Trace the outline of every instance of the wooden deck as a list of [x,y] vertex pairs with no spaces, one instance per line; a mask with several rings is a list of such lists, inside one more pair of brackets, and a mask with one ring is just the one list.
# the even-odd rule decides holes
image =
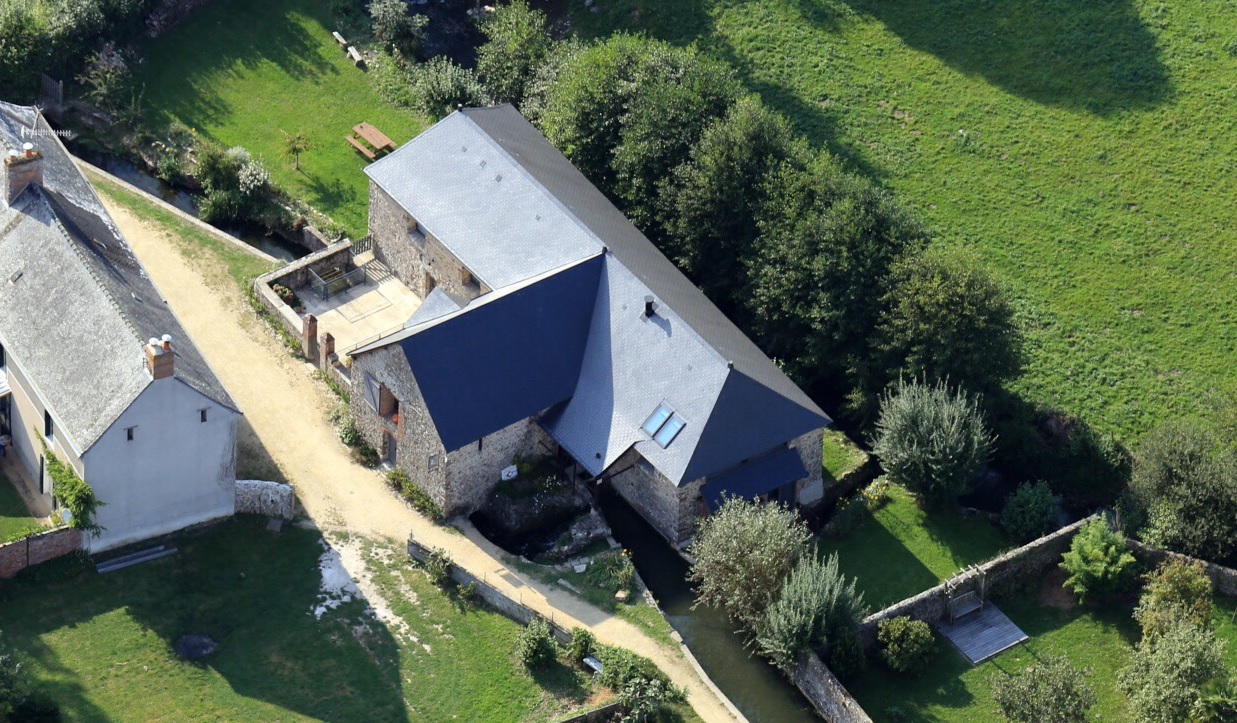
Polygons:
[[981,610],[964,615],[951,625],[948,621],[942,621],[936,625],[937,629],[972,665],[976,665],[1006,650],[1027,640],[1028,636],[991,602],[987,602]]

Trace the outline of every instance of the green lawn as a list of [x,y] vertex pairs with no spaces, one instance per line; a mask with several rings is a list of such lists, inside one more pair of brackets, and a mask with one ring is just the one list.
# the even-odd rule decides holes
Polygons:
[[837,552],[842,573],[858,578],[858,587],[873,612],[939,584],[966,566],[991,559],[1009,545],[1002,532],[982,517],[964,515],[952,510],[921,510],[905,490],[895,486],[891,490],[891,501],[875,513],[864,512],[864,518],[854,531],[840,539],[825,538],[819,546],[824,553]]
[[[145,86],[144,107],[151,122],[177,121],[227,146],[243,146],[266,160],[275,181],[340,223],[357,239],[367,232],[368,182],[362,171],[367,162],[344,141],[354,125],[367,120],[400,145],[424,129],[425,121],[387,103],[373,89],[365,72],[354,67],[330,35],[336,28],[325,0],[272,0],[256,3],[245,0],[214,0],[177,28],[142,48],[144,60],[137,78]],[[295,171],[291,160],[282,157],[283,132],[295,133],[304,130],[315,146],[301,157],[301,172]]]
[[0,474],[0,544],[24,537],[32,531],[40,528],[40,524],[31,516],[22,499],[13,485],[4,475]]
[[1207,391],[1227,385],[1237,343],[1236,243],[1237,197],[1237,134],[1223,104],[1237,85],[1237,6],[1194,0],[1167,3],[1150,0],[999,2],[972,0],[609,0],[594,14],[572,3],[576,26],[593,36],[627,28],[682,44],[694,42],[735,64],[747,86],[788,116],[816,144],[843,156],[852,167],[894,190],[903,203],[914,205],[944,243],[976,247],[1014,287],[1030,334],[1029,369],[1017,387],[1037,402],[1057,405],[1131,441],[1159,421],[1199,411]]
[[822,464],[828,480],[836,481],[863,465],[868,460],[868,454],[842,432],[832,429],[828,429],[824,431]]
[[[0,584],[0,624],[6,643],[27,653],[36,681],[62,705],[68,720],[259,720],[393,721],[397,720],[544,721],[581,706],[597,693],[588,677],[559,666],[533,677],[517,666],[510,653],[520,626],[493,612],[462,606],[432,586],[396,546],[368,545],[361,551],[399,622],[385,626],[364,610],[367,604],[353,599],[317,619],[311,611],[319,601],[323,539],[316,531],[287,526],[279,533],[267,531],[265,518],[243,517],[174,539],[177,555],[105,575],[57,562],[35,568],[16,581]],[[216,654],[200,664],[183,662],[170,646],[184,632],[211,635],[221,646]]]
[[[1048,654],[1065,655],[1074,665],[1093,668],[1092,684],[1099,700],[1092,712],[1093,721],[1120,721],[1129,719],[1125,697],[1117,687],[1117,671],[1128,662],[1139,634],[1130,605],[1116,604],[1101,608],[1077,607],[1066,610],[1042,605],[1035,593],[1010,600],[997,601],[1000,608],[1032,638],[1027,642],[974,669],[945,641],[940,639],[938,657],[921,678],[894,675],[873,663],[858,680],[847,682],[847,687],[875,721],[928,721],[978,723],[1000,720],[1000,711],[993,701],[991,682],[995,676],[1017,672]],[[1237,635],[1237,628],[1231,622],[1234,600],[1219,598],[1217,612],[1220,636],[1232,641]],[[1237,665],[1237,650],[1230,642],[1229,663]],[[899,708],[906,716],[900,719],[889,708]]]

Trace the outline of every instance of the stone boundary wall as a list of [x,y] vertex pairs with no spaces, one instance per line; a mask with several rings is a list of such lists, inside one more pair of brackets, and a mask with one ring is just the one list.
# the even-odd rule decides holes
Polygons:
[[562,719],[557,723],[607,723],[613,720],[616,715],[622,712],[622,704],[615,702],[588,711],[582,712]]
[[1131,538],[1127,538],[1127,542],[1138,559],[1149,566],[1155,566],[1167,559],[1174,559],[1192,563],[1199,562],[1203,564],[1213,583],[1215,591],[1229,597],[1237,597],[1237,570],[1232,569],[1185,555],[1156,548]]
[[12,578],[26,568],[64,556],[83,549],[84,540],[81,530],[65,527],[41,533],[0,546],[0,579]]
[[[458,585],[465,586],[475,583],[478,596],[495,610],[522,625],[526,625],[534,618],[542,616],[521,602],[511,599],[495,588],[453,562],[450,566],[450,576]],[[415,540],[414,536],[410,534],[408,541],[408,554],[416,561],[424,563],[428,557],[429,549]],[[571,633],[561,626],[552,617],[546,621],[559,644],[565,646],[571,639]]]
[[235,511],[239,514],[256,514],[290,521],[295,513],[295,490],[289,485],[272,481],[256,480],[236,480]]
[[965,570],[942,584],[894,604],[866,618],[860,627],[860,636],[866,650],[875,644],[877,624],[882,620],[900,616],[905,616],[932,624],[948,615],[947,607],[951,585],[955,594],[976,589],[982,576],[985,596],[1017,588],[1019,584],[1042,573],[1051,566],[1058,564],[1082,526],[1097,516],[1093,516],[1078,521],[1014,550],[1005,553],[975,568]]
[[808,652],[800,655],[792,679],[796,686],[813,705],[818,715],[831,723],[872,723],[871,719],[857,702],[815,653]]
[[272,286],[277,283],[281,284],[299,293],[303,292],[309,284],[309,270],[318,273],[338,265],[350,263],[351,241],[345,239],[261,276],[254,281],[253,290],[260,303],[289,333],[298,338],[303,335],[303,322],[300,316],[286,304],[274,293]]

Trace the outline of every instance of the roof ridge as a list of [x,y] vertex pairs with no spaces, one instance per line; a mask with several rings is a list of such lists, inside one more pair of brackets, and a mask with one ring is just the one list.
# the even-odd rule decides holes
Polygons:
[[[129,316],[103,280],[96,273],[76,241],[71,237],[63,219],[58,211],[56,201],[49,197],[45,199],[58,228],[81,265],[98,287],[121,319],[131,332],[135,341],[142,342],[143,338],[136,328]],[[42,193],[47,194],[43,189],[38,189]]]

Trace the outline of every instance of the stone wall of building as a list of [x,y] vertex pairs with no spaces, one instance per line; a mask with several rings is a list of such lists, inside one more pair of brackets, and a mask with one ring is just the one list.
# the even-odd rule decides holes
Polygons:
[[257,514],[291,521],[295,513],[295,493],[293,488],[289,485],[271,481],[257,480],[236,480],[236,514]]
[[609,478],[616,491],[673,545],[680,546],[694,535],[697,521],[706,514],[700,492],[705,478],[697,479],[678,488],[649,464],[632,448],[625,453],[611,467],[618,472]]
[[531,419],[524,419],[487,436],[480,441],[450,452],[447,456],[446,504],[442,506],[447,517],[474,512],[481,507],[490,493],[501,479],[501,470],[514,464],[517,457],[531,458],[554,453],[556,446],[539,424]]
[[389,267],[396,276],[417,295],[424,299],[434,288],[441,288],[457,296],[470,300],[490,290],[473,278],[464,265],[435,238],[418,226],[415,220],[384,191],[371,181],[370,186],[370,232],[373,239],[375,256]]
[[792,440],[789,444],[799,455],[808,474],[807,478],[798,482],[795,492],[795,499],[802,505],[812,505],[818,503],[823,497],[824,492],[823,471],[823,440],[824,428],[822,427]]

